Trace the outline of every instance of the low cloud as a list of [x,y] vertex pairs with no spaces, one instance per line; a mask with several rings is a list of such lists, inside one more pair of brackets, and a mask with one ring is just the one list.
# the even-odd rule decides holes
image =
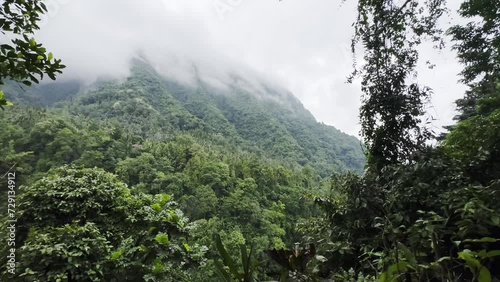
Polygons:
[[[215,87],[223,87],[231,76],[245,77],[257,87],[261,79],[292,91],[315,116],[318,120],[335,126],[345,132],[355,135],[359,133],[358,116],[360,96],[359,83],[348,85],[344,83],[351,70],[350,37],[352,33],[351,24],[355,17],[355,1],[348,1],[340,6],[341,1],[321,0],[149,0],[145,1],[127,0],[48,0],[49,12],[44,19],[41,30],[36,36],[68,67],[61,78],[92,81],[100,77],[125,78],[129,73],[131,58],[143,54],[160,73],[186,83],[192,82],[196,70],[201,77]],[[456,87],[456,74],[460,71],[452,56],[444,59],[436,54],[437,64],[447,73],[440,73],[439,79],[428,78],[429,84],[434,87],[439,98],[433,101],[435,107],[440,114],[452,110],[451,101],[461,96],[464,90]],[[449,115],[444,115],[442,124],[450,123]],[[454,94],[449,94],[450,86]]]

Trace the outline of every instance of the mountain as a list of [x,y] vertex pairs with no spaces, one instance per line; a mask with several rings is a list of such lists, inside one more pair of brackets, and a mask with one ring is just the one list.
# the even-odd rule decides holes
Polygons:
[[326,176],[335,171],[351,170],[361,172],[364,162],[364,157],[359,140],[340,131],[333,127],[318,122],[292,93],[263,81],[250,83],[245,78],[234,75],[224,82],[225,86],[214,86],[214,83],[208,83],[195,73],[195,83],[184,84],[160,75],[151,65],[144,61],[137,60],[133,63],[130,76],[123,81],[102,81],[87,87],[76,81],[66,81],[40,85],[23,90],[11,83],[5,86],[6,93],[14,93],[10,99],[66,110],[71,114],[101,120],[115,120],[145,138],[150,137],[167,140],[179,132],[189,132],[200,139],[255,153],[264,158],[276,159],[301,166],[312,166],[321,176]]
[[[68,257],[67,261],[48,264],[65,266],[50,271],[55,276],[66,272],[66,265],[81,264],[95,265],[99,261],[108,261],[102,281],[109,281],[119,272],[122,276],[119,281],[143,281],[139,277],[150,277],[150,272],[159,275],[155,266],[179,262],[179,266],[164,269],[160,275],[171,275],[182,266],[189,278],[170,281],[219,281],[215,264],[219,255],[213,245],[214,236],[220,236],[232,258],[238,260],[241,244],[252,244],[263,269],[275,269],[264,250],[289,248],[305,236],[303,226],[312,223],[322,226],[321,215],[313,195],[326,196],[332,184],[331,173],[349,170],[360,172],[365,160],[358,139],[317,121],[292,94],[263,79],[233,74],[222,81],[213,81],[193,70],[194,81],[186,83],[167,78],[145,61],[135,61],[128,77],[122,80],[104,80],[88,85],[75,81],[62,81],[22,88],[15,83],[6,83],[3,89],[16,104],[0,112],[0,172],[15,169],[15,182],[21,189],[18,238],[20,269],[35,269],[31,276],[47,277],[47,271],[36,268],[41,255],[46,261],[59,260],[59,256],[46,251],[56,245],[65,245],[69,251],[83,242],[105,242],[105,246],[92,247],[89,256]],[[0,207],[6,211],[8,179],[3,178],[0,182]],[[262,281],[270,281],[273,273],[261,272],[256,276]],[[119,259],[109,261],[110,250],[123,250],[132,252],[113,252]],[[89,233],[100,234],[99,240],[87,240]],[[40,238],[49,238],[56,241],[34,242]],[[58,234],[32,235],[55,230]],[[36,246],[36,252],[30,251],[29,246]],[[185,264],[189,256],[193,264]]]

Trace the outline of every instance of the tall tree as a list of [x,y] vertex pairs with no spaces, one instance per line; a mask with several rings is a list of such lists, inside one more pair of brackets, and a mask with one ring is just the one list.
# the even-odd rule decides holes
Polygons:
[[[462,77],[462,82],[468,85],[469,89],[466,93],[465,97],[456,101],[458,109],[460,113],[455,119],[463,120],[476,114],[476,106],[478,106],[478,100],[496,100],[496,106],[500,103],[496,89],[500,79],[500,1],[496,0],[467,0],[462,3],[458,12],[463,18],[472,19],[465,25],[457,25],[451,28],[448,32],[455,43],[454,48],[457,52],[459,60],[465,67],[461,73]],[[482,107],[482,114],[487,115],[496,107],[491,105],[486,107]]]
[[415,0],[408,0],[399,5],[397,1],[389,0],[360,0],[357,7],[358,15],[354,24],[355,30],[351,46],[354,54],[360,42],[363,46],[365,63],[360,67],[354,65],[355,69],[349,80],[360,75],[362,81],[363,101],[360,111],[360,116],[363,136],[369,152],[369,164],[374,165],[377,171],[388,164],[402,163],[407,160],[410,154],[422,147],[431,135],[430,131],[422,126],[422,118],[425,104],[432,92],[430,88],[414,82],[417,75],[416,68],[419,57],[417,49],[423,38],[427,37],[439,43],[442,31],[437,27],[437,20],[445,11],[444,0],[435,0],[423,2]]

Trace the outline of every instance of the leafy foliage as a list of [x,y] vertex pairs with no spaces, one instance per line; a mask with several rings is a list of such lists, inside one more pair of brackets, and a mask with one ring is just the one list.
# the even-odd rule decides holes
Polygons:
[[[152,279],[175,274],[174,269],[181,269],[172,279],[195,281],[217,280],[215,262],[217,254],[212,238],[217,233],[228,247],[229,255],[237,261],[241,259],[239,245],[254,242],[254,257],[266,267],[271,267],[263,251],[269,248],[283,248],[301,237],[294,230],[295,222],[314,213],[314,208],[303,195],[322,186],[321,179],[311,168],[287,167],[280,161],[260,158],[256,155],[241,150],[227,151],[224,145],[189,134],[178,133],[169,140],[159,140],[153,137],[144,137],[115,121],[99,121],[54,110],[50,111],[19,105],[1,114],[6,129],[1,139],[5,162],[0,162],[6,171],[15,162],[20,176],[18,182],[28,186],[23,191],[23,219],[23,231],[17,235],[22,241],[17,245],[24,246],[34,240],[29,234],[58,234],[69,241],[35,241],[36,248],[63,243],[61,252],[83,236],[107,239],[95,251],[100,254],[109,249],[107,255],[99,258],[103,273],[113,273],[122,279]],[[192,225],[187,224],[178,231],[179,226],[159,225],[174,206],[179,207],[193,221]],[[175,263],[185,260],[177,255],[190,249],[189,255],[203,260],[201,245],[207,246],[206,263],[201,265],[203,272],[194,272],[191,261],[187,259],[183,270]],[[177,204],[164,205],[154,194],[168,193],[178,200]],[[255,273],[257,279],[266,279],[266,273],[259,268]],[[30,265],[34,277],[43,271]],[[58,168],[66,164],[72,164],[81,168]],[[74,260],[91,260],[83,254]],[[187,241],[182,240],[187,231],[191,238]],[[62,273],[60,269],[54,269],[54,277]],[[53,261],[52,256],[45,256],[44,260]],[[63,235],[75,229],[74,235]],[[32,253],[39,258],[42,254]]]
[[[55,59],[52,53],[48,53],[42,44],[36,42],[34,38],[28,36],[39,29],[38,23],[40,20],[40,15],[48,11],[45,5],[42,1],[6,0],[0,4],[0,32],[4,35],[11,37],[11,44],[0,44],[0,86],[7,79],[18,81],[26,85],[30,86],[32,82],[37,83],[42,79],[44,74],[55,80],[56,74],[61,72],[65,66],[61,64],[61,60]],[[11,105],[3,96],[3,92],[0,92],[0,108],[4,105]],[[39,75],[38,79],[35,75]]]
[[[487,1],[467,0],[462,3],[458,12],[463,18],[472,19],[467,24],[453,26],[448,32],[455,43],[454,48],[457,52],[459,61],[465,66],[461,74],[463,83],[467,84],[470,88],[463,99],[457,100],[457,107],[460,113],[455,119],[464,120],[476,114],[476,107],[481,103],[490,99],[496,99],[494,94],[500,77],[500,20],[498,14],[500,10],[500,3],[497,1]],[[491,107],[483,114],[488,114],[496,107]]]
[[[422,124],[425,102],[432,90],[413,81],[419,55],[416,48],[425,38],[440,43],[442,33],[436,23],[445,11],[444,1],[367,1],[359,0],[353,45],[364,43],[366,63],[352,76],[361,75],[364,97],[360,115],[370,161],[362,176],[346,169],[361,170],[362,159],[353,139],[315,121],[292,96],[264,85],[254,87],[235,77],[226,92],[206,85],[201,79],[193,87],[163,79],[145,62],[135,62],[131,76],[124,83],[108,82],[68,100],[59,92],[50,104],[60,100],[55,109],[47,110],[21,105],[1,113],[3,131],[0,137],[0,168],[6,171],[15,166],[21,176],[19,227],[16,240],[20,273],[13,277],[5,271],[6,247],[1,250],[2,280],[39,281],[256,281],[274,279],[285,281],[485,281],[500,280],[500,183],[499,176],[500,96],[498,74],[498,1],[464,1],[459,12],[464,17],[478,16],[481,21],[454,27],[449,30],[460,60],[464,64],[463,79],[470,87],[465,99],[458,102],[461,113],[459,120],[436,146],[426,146],[430,133]],[[37,89],[26,95],[18,95],[17,101],[36,102]],[[80,91],[75,89],[64,92],[70,96]]]
[[[20,272],[15,276],[22,281],[44,280],[111,281],[189,281],[189,268],[198,263],[203,262],[204,249],[195,244],[191,246],[187,236],[190,225],[188,221],[176,207],[169,195],[161,194],[155,196],[133,193],[113,175],[98,169],[77,169],[69,167],[62,167],[51,171],[51,175],[35,182],[32,186],[24,187],[25,191],[19,201],[20,210],[18,221],[20,227],[16,235],[16,244],[19,248],[17,253]],[[11,273],[3,273],[4,279],[12,279]],[[3,248],[2,253],[6,252],[8,248]]]
[[[354,43],[360,38],[366,45],[365,59],[374,64],[364,66],[362,73],[364,91],[368,96],[361,110],[363,129],[370,153],[369,164],[363,176],[344,174],[332,178],[330,193],[314,197],[324,214],[315,220],[301,223],[299,228],[307,233],[305,241],[317,244],[318,252],[324,254],[327,259],[320,272],[322,276],[338,281],[369,281],[375,276],[380,281],[495,281],[500,278],[498,237],[500,225],[498,147],[500,132],[498,114],[500,93],[497,81],[498,1],[464,1],[459,11],[463,17],[479,16],[481,21],[451,28],[448,33],[452,35],[460,61],[464,64],[463,79],[470,87],[465,99],[458,102],[461,112],[460,120],[436,146],[429,147],[420,142],[425,135],[404,133],[418,124],[414,122],[421,111],[410,112],[409,123],[393,123],[393,127],[387,127],[389,120],[399,120],[400,109],[406,110],[404,103],[396,103],[406,87],[412,87],[406,76],[413,70],[418,54],[410,52],[425,35],[437,40],[441,33],[434,25],[443,11],[442,1],[426,2],[430,11],[423,20],[417,19],[425,9],[414,10],[422,4],[410,0],[397,7],[390,1],[359,1],[359,15]],[[391,66],[401,63],[397,92],[387,86],[395,82]],[[425,91],[415,95],[414,105],[421,107],[420,101],[428,96]],[[403,149],[376,141],[391,138]],[[398,61],[398,54],[411,62]],[[388,59],[377,66],[378,59]],[[400,20],[392,23],[392,16]],[[397,41],[407,38],[408,42]],[[421,30],[414,28],[423,25]]]

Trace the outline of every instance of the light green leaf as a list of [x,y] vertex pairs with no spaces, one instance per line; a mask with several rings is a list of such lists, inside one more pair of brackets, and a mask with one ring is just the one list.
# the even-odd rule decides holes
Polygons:
[[12,106],[13,104],[12,102],[8,101],[4,98],[4,94],[3,91],[0,91],[0,108],[3,109],[2,105],[3,106]]
[[167,234],[161,233],[155,236],[157,237],[154,238],[155,242],[156,240],[159,244],[166,245],[169,243],[169,239]]
[[465,261],[468,267],[472,270],[480,269],[481,268],[481,264],[478,260],[474,258],[470,250],[467,249],[463,251],[458,253],[458,256]]
[[168,194],[161,194],[161,201],[158,203],[162,206],[164,206],[171,198],[172,197]]
[[156,203],[150,206],[154,211],[159,212],[161,211],[161,207],[160,204]]
[[186,251],[189,252],[191,251],[191,247],[186,243],[183,244],[183,245]]
[[110,257],[111,260],[113,261],[121,257],[122,253],[122,251],[116,251],[112,253]]

